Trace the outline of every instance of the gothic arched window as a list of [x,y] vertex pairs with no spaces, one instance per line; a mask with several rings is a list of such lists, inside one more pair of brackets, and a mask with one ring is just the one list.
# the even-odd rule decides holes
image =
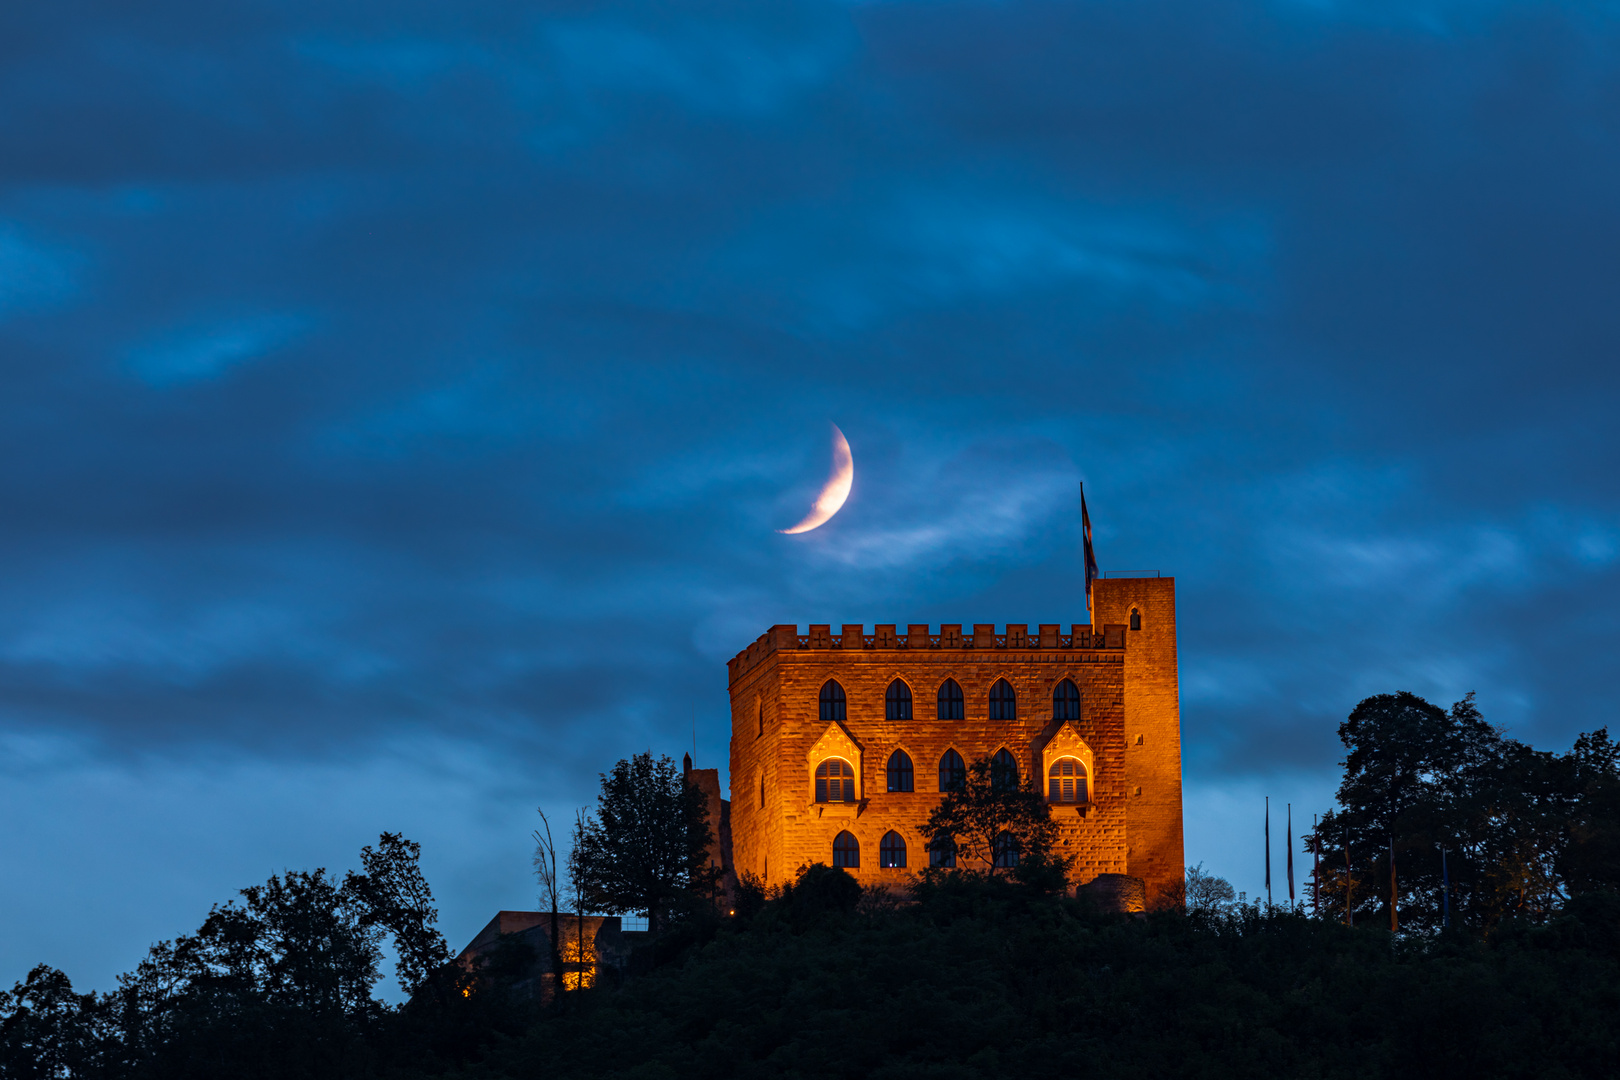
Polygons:
[[896,832],[891,830],[884,835],[880,842],[880,868],[905,868],[907,851],[904,839]]
[[1080,719],[1080,694],[1072,680],[1063,679],[1053,691],[1053,718],[1059,721]]
[[940,758],[938,770],[938,791],[943,792],[960,791],[965,787],[966,769],[964,759],[957,751],[950,749]]
[[1016,706],[1014,690],[1005,679],[998,679],[991,689],[989,697],[989,720],[1016,720]]
[[1011,791],[1017,789],[1020,781],[1018,768],[1016,760],[1008,750],[1003,748],[992,757],[990,772],[991,776],[991,786],[993,791]]
[[840,831],[834,839],[833,844],[833,863],[834,867],[859,868],[860,864],[860,852],[858,840],[849,831]]
[[930,865],[935,867],[952,868],[956,866],[957,847],[954,839],[949,833],[941,832],[936,835],[929,847]]
[[822,686],[819,699],[820,709],[820,718],[822,722],[844,722],[846,718],[846,698],[844,690],[837,681],[830,680]]
[[912,792],[914,788],[914,772],[912,759],[902,750],[896,749],[887,761],[887,791],[892,792]]
[[1010,832],[1004,830],[997,835],[993,843],[993,863],[996,868],[1013,868],[1017,866],[1019,857],[1019,845],[1016,837]]
[[964,699],[961,687],[954,679],[947,679],[940,687],[938,693],[938,707],[937,718],[941,720],[960,720],[964,718]]
[[840,759],[832,758],[823,761],[818,765],[815,774],[816,803],[852,802],[856,801],[854,769],[850,764]]
[[909,686],[901,680],[896,679],[888,686],[885,697],[886,720],[912,720],[912,695]]
[[1049,770],[1049,803],[1084,803],[1088,802],[1087,774],[1083,763],[1076,758],[1064,757],[1053,763]]

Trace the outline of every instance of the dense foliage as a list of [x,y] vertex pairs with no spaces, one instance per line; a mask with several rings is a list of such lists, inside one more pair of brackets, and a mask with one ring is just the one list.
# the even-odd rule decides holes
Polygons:
[[618,762],[610,773],[602,775],[597,811],[579,820],[568,865],[575,887],[591,910],[615,914],[646,914],[653,929],[694,893],[707,894],[713,890],[720,872],[709,865],[708,848],[713,836],[701,790],[687,784],[668,755],[655,760],[649,751]]
[[1372,696],[1358,704],[1338,732],[1347,750],[1337,809],[1326,814],[1307,848],[1319,837],[1323,904],[1335,917],[1346,918],[1347,906],[1358,923],[1389,926],[1392,893],[1401,927],[1432,932],[1442,924],[1447,878],[1452,923],[1486,931],[1508,917],[1547,919],[1576,894],[1620,886],[1620,750],[1603,729],[1579,736],[1568,754],[1544,753],[1508,737],[1485,721],[1470,695],[1445,710],[1409,693]]
[[770,902],[745,926],[725,929],[675,963],[541,1016],[523,1037],[504,1043],[467,1075],[482,1077],[764,1078],[769,1077],[973,1078],[1057,1075],[1225,1077],[1594,1077],[1620,1076],[1620,896],[1591,893],[1542,926],[1509,923],[1489,942],[1463,935],[1407,939],[1278,910],[1239,905],[1195,915],[1165,910],[1142,918],[1096,915],[1076,901],[1003,880],[955,875],[924,883],[913,905],[862,895],[840,871],[815,867],[797,888]]

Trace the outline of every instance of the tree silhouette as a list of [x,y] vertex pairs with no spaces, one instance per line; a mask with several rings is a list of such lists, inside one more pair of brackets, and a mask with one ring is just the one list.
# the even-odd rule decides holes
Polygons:
[[709,867],[707,851],[713,835],[707,819],[706,801],[697,787],[688,785],[667,754],[655,760],[650,751],[618,762],[610,773],[602,775],[597,813],[585,817],[577,831],[569,868],[586,900],[599,911],[621,914],[646,912],[650,930],[656,932],[677,904],[712,892],[719,870]]

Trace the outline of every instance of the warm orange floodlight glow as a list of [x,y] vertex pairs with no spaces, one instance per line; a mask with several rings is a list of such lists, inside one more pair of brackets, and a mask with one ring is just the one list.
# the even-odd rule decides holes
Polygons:
[[852,456],[848,441],[836,424],[832,424],[833,440],[833,463],[830,476],[807,516],[791,528],[783,529],[777,532],[792,535],[810,531],[822,525],[839,511],[849,496],[852,487],[854,472]]

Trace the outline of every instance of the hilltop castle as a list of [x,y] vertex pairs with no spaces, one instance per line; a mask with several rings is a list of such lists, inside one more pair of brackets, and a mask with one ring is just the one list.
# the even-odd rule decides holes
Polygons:
[[[703,792],[714,833],[709,857],[726,875],[751,874],[777,887],[814,862],[844,867],[864,884],[898,883],[946,854],[931,850],[921,828],[941,796],[973,761],[990,757],[1046,794],[1058,831],[1058,854],[1074,857],[1070,883],[1118,910],[1139,910],[1183,881],[1181,769],[1174,579],[1155,576],[1105,578],[1093,582],[1093,624],[1063,627],[976,624],[908,627],[844,625],[836,635],[829,625],[774,626],[729,662],[732,731],[730,754],[731,801],[722,798],[719,771],[685,765],[685,779]],[[619,918],[564,915],[564,979],[588,985],[600,964],[623,968],[630,948]],[[546,914],[502,910],[457,958],[466,965],[513,937],[535,949],[525,984],[544,997],[552,993]]]
[[943,791],[959,781],[966,764],[989,756],[1045,792],[1059,829],[1058,854],[1074,857],[1072,885],[1106,884],[1124,906],[1136,908],[1183,877],[1181,770],[1174,580],[1160,576],[1096,580],[1092,625],[1039,626],[978,624],[904,627],[810,625],[805,635],[792,625],[774,626],[729,662],[732,721],[729,806],[720,799],[717,770],[692,770],[688,776],[709,794],[710,820],[718,824],[714,855],[720,866],[779,886],[812,862],[842,866],[864,883],[898,881],[948,854],[932,852],[920,829]]

